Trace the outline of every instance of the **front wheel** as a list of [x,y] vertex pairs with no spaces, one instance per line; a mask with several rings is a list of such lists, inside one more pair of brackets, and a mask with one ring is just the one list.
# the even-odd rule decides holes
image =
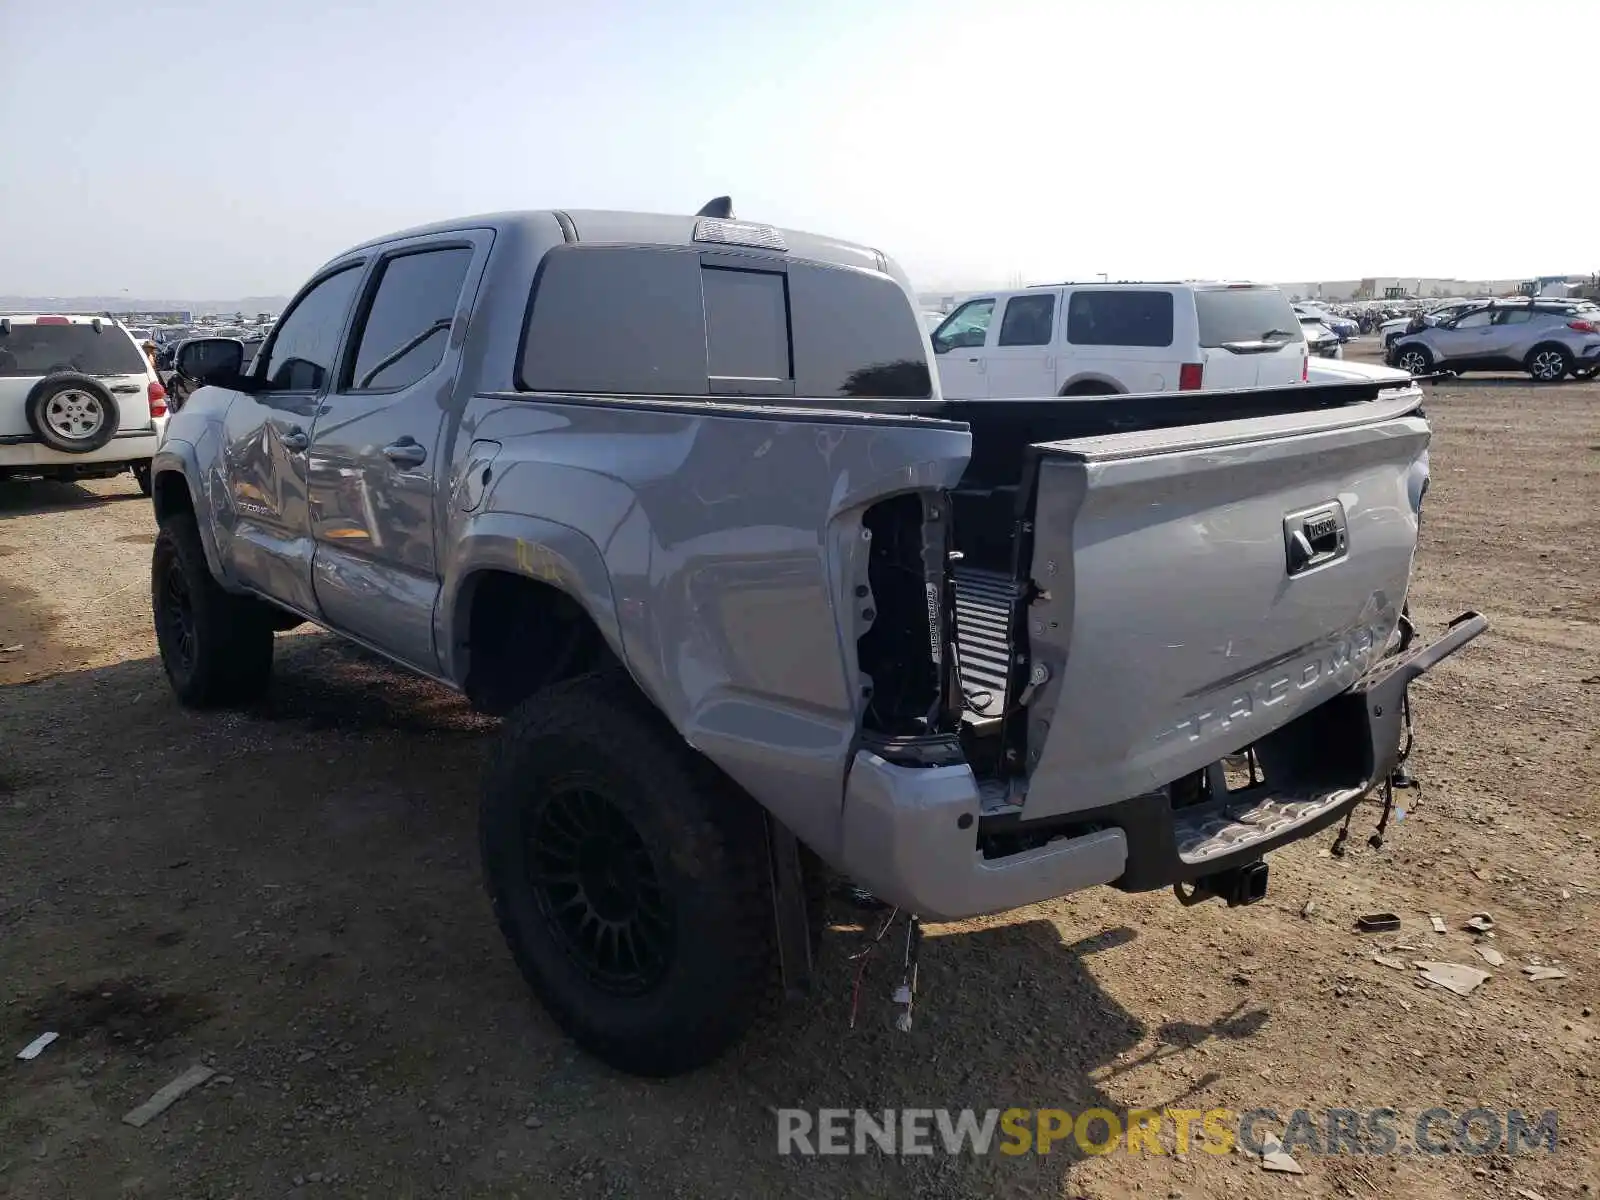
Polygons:
[[185,512],[161,522],[152,557],[152,606],[161,659],[174,691],[183,705],[200,708],[246,703],[261,696],[269,685],[274,637],[258,601],[228,593],[212,578],[194,515]]
[[657,1077],[686,1073],[713,1060],[741,1035],[761,1006],[772,978],[772,917],[765,825],[758,805],[690,749],[619,670],[544,688],[512,712],[486,771],[480,804],[480,837],[485,880],[498,924],[526,981],[562,1029],[587,1051],[621,1071]]
[[1525,367],[1532,378],[1539,382],[1557,382],[1565,376],[1570,368],[1570,359],[1565,350],[1557,346],[1543,346],[1535,349],[1526,360]]
[[1432,354],[1426,349],[1419,346],[1409,346],[1401,349],[1396,356],[1396,366],[1414,376],[1420,376],[1429,373],[1433,364]]

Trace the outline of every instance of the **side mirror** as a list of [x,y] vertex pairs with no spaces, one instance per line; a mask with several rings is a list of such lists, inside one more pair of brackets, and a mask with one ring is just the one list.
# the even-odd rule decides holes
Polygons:
[[197,381],[202,385],[235,386],[242,372],[244,360],[244,346],[240,340],[228,338],[202,338],[189,340],[180,346],[174,357],[174,366],[179,373]]

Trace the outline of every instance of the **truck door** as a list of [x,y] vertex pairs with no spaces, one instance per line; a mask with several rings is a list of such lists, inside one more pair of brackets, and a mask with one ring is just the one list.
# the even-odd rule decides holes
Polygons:
[[1436,326],[1429,339],[1437,363],[1453,363],[1463,367],[1483,359],[1493,360],[1491,349],[1495,336],[1494,325],[1496,310],[1485,308],[1469,312],[1453,322]]
[[252,375],[261,383],[255,390],[234,392],[225,414],[223,462],[234,524],[225,546],[233,573],[241,582],[309,614],[318,610],[310,582],[312,554],[307,518],[307,453],[316,412],[331,383],[338,349],[363,272],[363,260],[340,264],[311,282],[287,310]]
[[1006,300],[994,346],[987,351],[987,395],[994,398],[1053,396],[1057,389],[1056,382],[1054,336],[1058,306],[1058,293],[1053,291],[1015,295]]
[[448,394],[458,366],[466,320],[492,237],[485,231],[466,231],[443,238],[413,239],[387,247],[371,272],[360,303],[340,377],[319,412],[310,442],[308,488],[315,597],[328,624],[373,644],[422,669],[436,671],[431,614],[440,587],[435,550],[436,488],[442,478]]
[[986,377],[986,346],[996,302],[992,297],[967,301],[954,310],[933,334],[931,339],[942,392],[946,399],[985,399],[989,393]]

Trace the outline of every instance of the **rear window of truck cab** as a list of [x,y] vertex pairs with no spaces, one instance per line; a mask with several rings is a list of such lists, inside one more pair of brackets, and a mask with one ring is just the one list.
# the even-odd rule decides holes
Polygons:
[[0,327],[0,376],[14,378],[74,372],[95,376],[142,374],[149,365],[144,353],[126,332],[105,322],[99,328],[87,323],[32,324],[9,322],[9,332]]
[[516,380],[521,390],[619,395],[928,398],[932,392],[921,327],[907,295],[892,278],[873,272],[766,255],[689,248],[583,245],[560,246],[547,254],[536,277]]

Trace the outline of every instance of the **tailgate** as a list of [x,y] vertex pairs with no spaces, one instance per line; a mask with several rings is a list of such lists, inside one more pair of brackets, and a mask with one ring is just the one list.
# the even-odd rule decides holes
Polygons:
[[1033,681],[1028,704],[1029,818],[1082,810],[1144,794],[1237,751],[1348,687],[1394,635],[1407,587],[1418,526],[1408,484],[1430,436],[1415,394],[1334,409],[1038,444],[1032,579],[1041,592],[1028,611]]

